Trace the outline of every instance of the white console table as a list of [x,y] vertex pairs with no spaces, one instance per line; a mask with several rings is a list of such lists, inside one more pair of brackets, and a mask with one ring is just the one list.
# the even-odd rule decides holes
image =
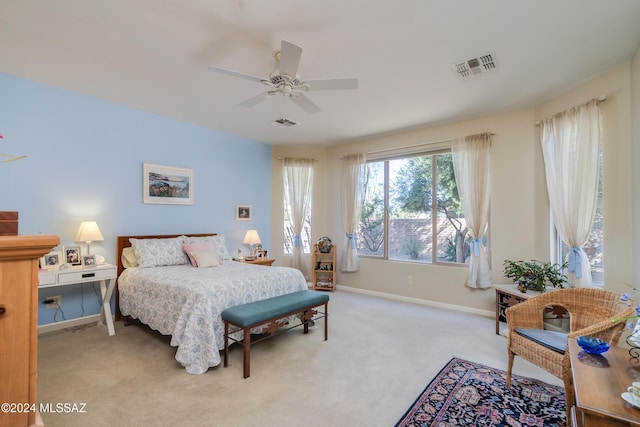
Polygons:
[[115,332],[111,310],[110,302],[115,286],[117,275],[117,270],[116,266],[109,264],[103,264],[92,267],[60,269],[39,272],[39,289],[45,288],[66,286],[92,282],[99,282],[102,296],[102,305],[100,314],[92,315],[41,326],[38,328],[40,332],[46,332],[66,328],[72,326],[94,322],[106,326],[109,336],[114,335]]

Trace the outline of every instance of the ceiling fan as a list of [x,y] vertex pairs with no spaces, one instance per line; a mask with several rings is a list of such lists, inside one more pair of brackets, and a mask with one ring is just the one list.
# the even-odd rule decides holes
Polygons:
[[271,73],[267,79],[214,66],[208,66],[209,70],[258,82],[270,87],[269,90],[246,100],[239,105],[251,108],[269,97],[278,94],[288,97],[305,112],[312,114],[321,111],[319,107],[308,98],[303,92],[325,90],[342,90],[358,88],[358,79],[352,78],[313,80],[304,81],[297,72],[302,52],[302,48],[282,39],[280,50],[274,54],[279,63],[279,69]]

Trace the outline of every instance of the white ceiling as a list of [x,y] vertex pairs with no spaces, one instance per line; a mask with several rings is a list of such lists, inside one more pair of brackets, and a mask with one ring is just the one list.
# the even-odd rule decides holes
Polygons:
[[[629,59],[640,45],[640,0],[331,0],[0,0],[0,71],[6,73],[269,144],[335,144],[377,134],[523,108],[532,107]],[[250,109],[237,104],[268,89],[260,83],[208,71],[209,64],[261,77],[277,69],[274,54],[283,39],[304,48],[298,72],[304,80],[358,77],[358,90],[310,92],[306,95],[323,110],[310,116],[284,96],[277,95]],[[463,80],[451,70],[454,63],[491,52],[499,64],[498,70]],[[285,129],[272,126],[269,122],[285,117],[301,124]]]

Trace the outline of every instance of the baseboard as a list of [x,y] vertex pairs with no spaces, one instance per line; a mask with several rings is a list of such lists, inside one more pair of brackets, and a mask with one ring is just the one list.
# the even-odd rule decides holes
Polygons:
[[404,302],[427,306],[459,311],[471,314],[473,314],[495,319],[495,311],[477,309],[469,307],[426,300],[412,297],[408,297],[376,291],[350,287],[342,285],[336,285],[338,290],[362,294]]

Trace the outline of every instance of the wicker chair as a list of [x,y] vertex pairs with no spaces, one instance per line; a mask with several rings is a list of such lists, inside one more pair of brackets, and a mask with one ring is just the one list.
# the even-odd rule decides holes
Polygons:
[[563,380],[567,407],[567,423],[570,419],[569,414],[574,401],[574,395],[569,354],[564,340],[564,351],[560,352],[548,348],[518,333],[515,329],[543,329],[543,310],[549,306],[563,306],[570,315],[569,338],[576,338],[582,335],[597,337],[616,346],[621,332],[625,326],[626,318],[634,314],[634,310],[620,301],[620,295],[606,290],[590,288],[572,288],[550,291],[525,301],[506,310],[506,317],[508,328],[508,357],[507,388],[510,387],[514,356],[518,355]]

